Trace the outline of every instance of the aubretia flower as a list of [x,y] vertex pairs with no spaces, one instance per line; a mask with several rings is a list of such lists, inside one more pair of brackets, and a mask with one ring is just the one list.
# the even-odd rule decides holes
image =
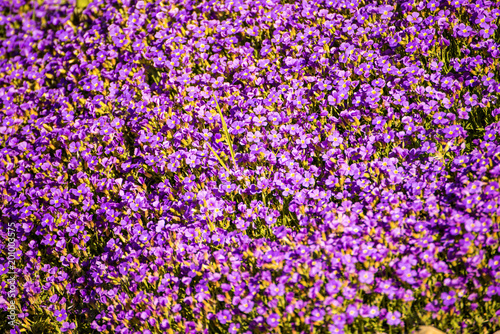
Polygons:
[[314,309],[311,313],[311,320],[314,321],[319,321],[323,320],[325,313],[326,312],[322,309]]
[[358,316],[359,312],[357,307],[354,305],[349,305],[346,310],[346,313],[349,319],[353,320],[354,319]]
[[238,323],[232,323],[229,327],[229,333],[234,334],[236,334],[238,331],[240,327],[240,324]]
[[395,312],[389,312],[387,313],[385,318],[386,318],[388,325],[395,326],[397,326],[401,324],[402,322],[400,318],[401,317],[401,313],[397,311],[393,311]]
[[[231,129],[231,133],[235,135],[244,133],[245,131],[245,126],[243,122],[236,122],[232,124]],[[208,133],[208,130],[207,131]]]
[[227,310],[222,310],[224,311],[220,311],[217,315],[217,318],[221,324],[226,324],[226,323],[231,321],[232,317],[231,313]]
[[329,325],[328,329],[330,333],[341,334],[345,333],[343,326],[335,324],[336,325],[331,324],[333,325]]
[[386,122],[385,121],[382,117],[376,117],[372,122],[372,123],[375,127],[375,129],[382,129]]
[[417,24],[419,24],[423,20],[418,12],[413,12],[409,15],[407,16],[407,20],[412,23]]
[[441,299],[443,300],[443,304],[446,306],[450,306],[454,304],[455,304],[456,300],[455,295],[456,295],[455,291],[450,291],[449,293],[443,292],[441,295]]
[[359,272],[359,281],[362,283],[368,284],[372,284],[374,279],[374,276],[372,272],[363,270]]
[[495,256],[494,258],[489,260],[488,265],[490,267],[493,269],[496,269],[500,267],[500,256]]
[[472,94],[472,95],[467,92],[465,96],[464,95],[466,105],[470,105],[472,107],[477,105],[477,98],[478,98],[476,94]]
[[343,139],[338,132],[334,132],[333,134],[328,137],[328,141],[330,141],[331,142],[333,147],[337,147],[343,143]]
[[456,31],[458,35],[458,36],[463,37],[469,37],[472,31],[472,28],[462,23],[461,23],[457,26],[456,27]]
[[67,331],[75,329],[76,327],[75,323],[71,322],[72,323],[66,322],[64,322],[61,328],[61,332],[67,332]]
[[324,80],[324,81],[318,84],[319,89],[323,91],[324,90],[330,90],[332,89],[331,82],[330,80]]
[[393,8],[394,7],[385,5],[380,7],[379,7],[378,11],[381,15],[381,19],[387,19],[392,17],[393,13],[392,12]]
[[326,286],[326,290],[330,295],[334,295],[340,292],[342,285],[342,283],[341,282],[337,280],[332,280],[334,281],[330,281]]
[[231,183],[227,183],[222,185],[221,186],[221,190],[225,191],[225,192],[229,193],[233,192],[236,188],[237,187],[233,184]]
[[383,139],[385,143],[389,143],[392,142],[395,136],[393,132],[388,133],[383,135]]
[[293,102],[296,107],[301,109],[302,108],[307,104],[307,101],[301,97],[297,97]]
[[486,39],[490,38],[493,35],[495,31],[495,29],[492,29],[492,27],[485,25],[487,26],[482,27],[482,29],[480,31],[480,36]]
[[364,317],[370,318],[374,318],[379,315],[379,309],[375,306],[373,306],[363,305],[361,309],[361,315]]
[[269,326],[273,327],[273,328],[278,326],[279,324],[279,320],[280,318],[278,314],[274,313],[273,313],[267,317],[266,321]]
[[443,130],[443,131],[445,138],[452,139],[453,139],[457,137],[461,134],[462,130],[462,128],[458,125],[454,125],[456,126],[450,126],[444,129]]
[[58,310],[54,311],[54,316],[55,316],[57,321],[62,322],[67,319],[67,315],[66,310],[62,309],[64,310]]
[[256,126],[266,126],[268,124],[266,118],[262,116],[258,117],[254,117],[253,121]]
[[439,2],[436,1],[436,0],[432,0],[428,2],[426,7],[432,11],[438,10],[437,9],[439,6]]
[[73,236],[80,232],[82,232],[84,229],[83,223],[77,222],[72,224],[67,228],[67,232],[68,232],[70,236]]
[[417,41],[412,41],[406,45],[406,52],[413,53],[417,51],[419,44]]
[[306,187],[306,188],[313,184],[314,184],[314,180],[309,173],[307,175],[303,177],[299,174],[297,174],[293,179],[293,183],[297,185],[300,184],[304,187]]
[[285,292],[285,288],[283,284],[281,284],[281,283],[277,285],[273,283],[268,287],[269,293],[273,296],[283,296]]
[[300,138],[296,140],[296,144],[300,146],[302,148],[307,148],[307,147],[310,143],[311,142],[310,138],[305,135],[302,135],[301,138]]
[[335,106],[339,103],[340,99],[339,98],[338,93],[335,93],[328,96],[328,101],[330,105]]
[[253,309],[254,303],[248,298],[241,301],[238,307],[240,311],[246,313],[250,313]]
[[409,284],[413,284],[416,282],[415,277],[417,276],[417,272],[414,270],[410,270],[402,274],[402,280],[408,283]]
[[[464,320],[462,298],[469,318],[497,319],[500,313],[493,307],[499,296],[500,268],[497,227],[500,167],[499,79],[498,3],[482,0],[376,2],[372,1],[176,1],[163,6],[153,1],[93,1],[74,19],[75,0],[62,7],[52,0],[41,5],[34,1],[3,1],[0,18],[3,34],[1,51],[0,182],[2,224],[11,241],[11,246],[18,268],[2,262],[0,274],[15,270],[20,284],[19,299],[40,301],[23,309],[24,316],[45,308],[55,314],[41,331],[67,332],[87,326],[94,332],[140,333],[163,332],[276,332],[284,324],[284,330],[346,332],[366,322],[372,330],[404,325],[402,310],[414,303],[445,322]],[[77,315],[89,308],[98,302],[100,313],[88,324]],[[480,332],[479,324],[469,322],[467,331]],[[8,294],[9,284],[1,285],[1,296]],[[65,312],[77,295],[78,303]],[[431,287],[436,296],[425,295]]]
[[450,121],[446,118],[446,114],[442,112],[440,112],[433,115],[433,123],[436,124],[441,124],[443,125],[448,123]]
[[342,30],[343,32],[349,34],[347,35],[352,35],[356,30],[357,29],[357,25],[353,24],[354,25],[348,25],[343,27]]

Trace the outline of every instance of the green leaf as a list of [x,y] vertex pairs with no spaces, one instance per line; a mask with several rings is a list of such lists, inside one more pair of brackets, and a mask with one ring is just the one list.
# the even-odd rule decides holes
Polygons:
[[223,127],[224,134],[226,138],[225,138],[230,150],[231,155],[233,162],[234,165],[236,166],[235,156],[232,145],[232,141],[228,131],[227,125],[224,118],[221,110],[217,100],[213,94],[212,96],[216,103],[216,107],[219,114],[221,118],[221,120]]
[[90,1],[91,0],[76,0],[76,7],[79,8],[83,9],[85,8],[89,5]]
[[212,148],[207,142],[207,145],[212,152],[216,157],[217,159],[220,163],[226,170],[226,172],[227,170],[229,174],[230,172],[230,171],[219,156]]

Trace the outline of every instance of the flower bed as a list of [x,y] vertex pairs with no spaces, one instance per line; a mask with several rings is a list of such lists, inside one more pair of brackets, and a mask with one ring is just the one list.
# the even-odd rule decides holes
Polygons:
[[82,10],[67,2],[13,0],[0,3],[0,75],[1,121],[0,180],[2,236],[0,263],[2,320],[15,313],[18,323],[0,322],[0,331],[15,333],[363,333],[403,333],[423,323],[458,333],[484,333],[500,329],[499,181],[500,171],[499,101],[500,83],[500,2],[464,0],[411,2],[230,0],[224,1],[94,1]]

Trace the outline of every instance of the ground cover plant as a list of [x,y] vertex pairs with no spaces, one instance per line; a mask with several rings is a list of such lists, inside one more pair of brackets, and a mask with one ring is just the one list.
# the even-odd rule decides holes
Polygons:
[[[256,0],[164,1],[100,0],[90,2],[4,0],[0,2],[0,190],[1,228],[0,283],[0,332],[23,333],[408,333],[420,324],[433,325],[450,333],[489,333],[500,329],[499,177],[500,173],[500,72],[500,2],[477,0],[429,1],[319,0],[301,1]],[[18,324],[6,322],[13,302]]]

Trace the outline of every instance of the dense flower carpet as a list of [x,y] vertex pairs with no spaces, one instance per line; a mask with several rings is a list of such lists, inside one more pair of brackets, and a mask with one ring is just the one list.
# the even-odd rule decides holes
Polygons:
[[500,175],[500,2],[477,0],[428,1],[336,0],[174,0],[168,1],[96,0],[88,4],[58,0],[1,0],[0,5],[0,237],[0,332],[5,333],[112,333],[131,334],[180,333],[409,333],[421,324],[433,325],[450,333],[490,333],[500,329],[499,179]]

